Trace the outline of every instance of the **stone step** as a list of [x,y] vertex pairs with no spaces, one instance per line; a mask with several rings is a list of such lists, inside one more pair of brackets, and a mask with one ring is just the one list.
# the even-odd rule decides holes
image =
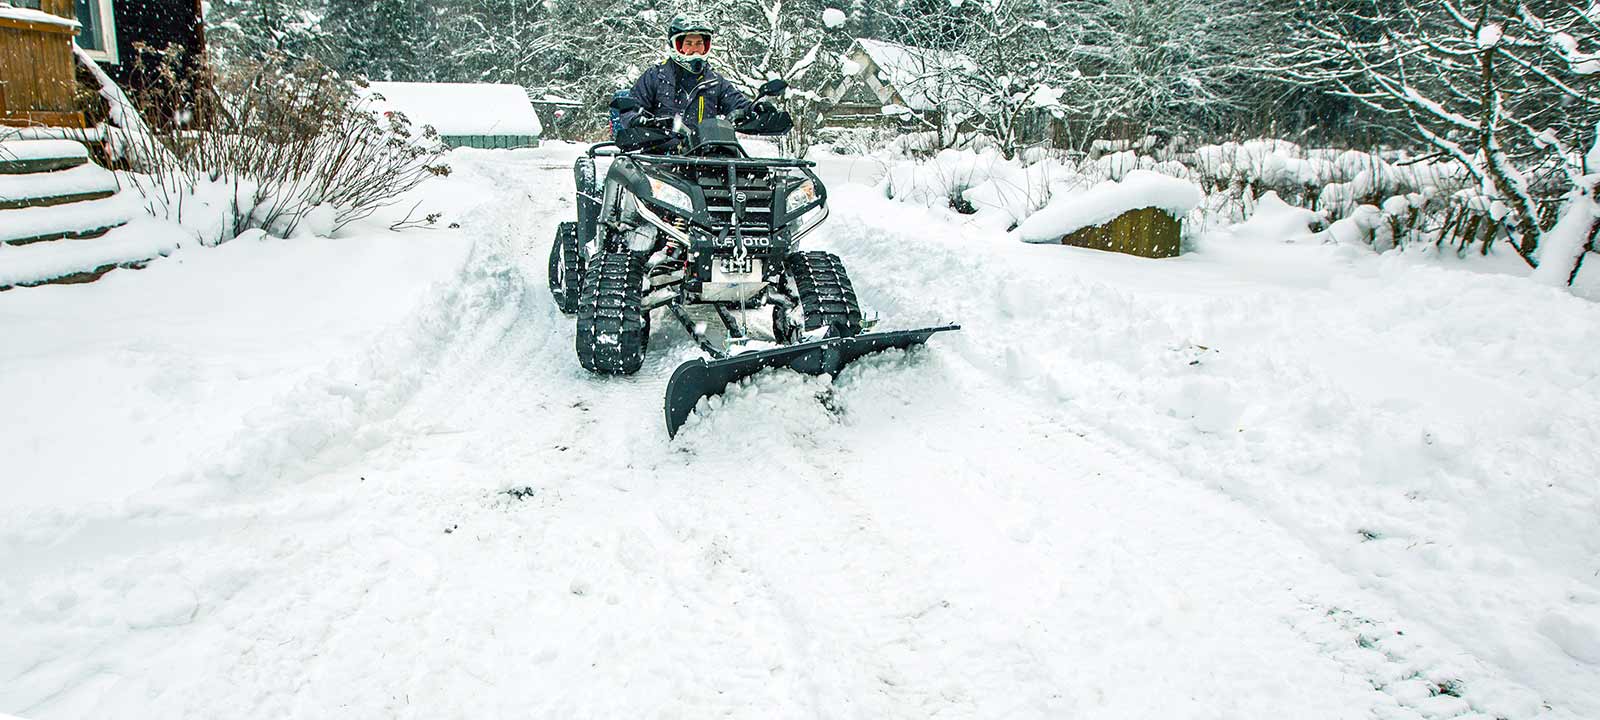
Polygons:
[[58,139],[12,140],[0,141],[0,176],[39,173],[66,169],[85,164],[89,161],[87,148],[77,141]]
[[118,195],[65,205],[0,209],[0,245],[24,245],[49,240],[91,238],[101,236],[108,230],[126,224],[138,209],[129,199]]
[[0,291],[21,287],[90,282],[117,268],[138,268],[157,258],[170,254],[178,245],[173,235],[145,225],[136,225],[111,230],[104,238],[89,242],[44,243],[17,247],[0,245]]
[[115,174],[94,164],[83,164],[66,170],[14,175],[0,175],[0,210],[58,205],[108,197],[119,191]]

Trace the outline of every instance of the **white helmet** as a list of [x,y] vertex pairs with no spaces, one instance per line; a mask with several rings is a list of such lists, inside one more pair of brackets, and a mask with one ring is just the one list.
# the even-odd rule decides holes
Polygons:
[[707,54],[709,52],[714,31],[713,26],[702,17],[694,15],[684,16],[680,15],[672,20],[668,29],[669,46],[672,59],[691,73],[699,75],[704,70],[706,62],[706,54],[686,54],[682,52],[682,42],[685,37],[691,35],[700,35],[704,37]]

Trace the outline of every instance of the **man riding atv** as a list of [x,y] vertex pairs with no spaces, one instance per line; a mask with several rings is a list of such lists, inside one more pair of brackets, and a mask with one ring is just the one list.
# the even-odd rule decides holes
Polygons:
[[[755,103],[728,81],[709,67],[708,56],[715,31],[709,23],[699,18],[687,18],[679,16],[668,25],[670,56],[668,60],[645,71],[632,87],[630,96],[641,105],[639,109],[621,114],[622,127],[631,127],[647,119],[680,116],[686,125],[695,126],[709,117],[736,117],[752,110]],[[756,112],[772,112],[771,105],[763,102]]]
[[[706,357],[681,363],[668,379],[664,409],[668,435],[675,434],[701,400],[765,368],[787,367],[808,374],[834,374],[856,359],[882,350],[920,345],[935,333],[958,328],[954,325],[868,333],[875,321],[865,318],[842,260],[831,252],[801,249],[801,242],[828,218],[827,191],[811,160],[749,156],[738,135],[777,136],[792,130],[793,117],[772,105],[787,89],[782,78],[761,83],[754,102],[706,66],[712,32],[708,23],[676,19],[668,30],[674,56],[643,74],[629,96],[615,97],[609,105],[621,127],[614,141],[592,145],[574,164],[576,218],[559,224],[550,252],[549,285],[558,309],[575,317],[574,351],[581,366],[600,375],[630,375],[640,371],[651,342],[653,314],[676,320]],[[602,176],[597,172],[596,159],[609,161]]]

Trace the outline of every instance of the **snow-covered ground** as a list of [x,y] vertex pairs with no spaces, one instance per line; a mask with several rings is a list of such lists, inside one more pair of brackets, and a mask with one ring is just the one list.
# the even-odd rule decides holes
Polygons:
[[921,350],[864,359],[832,382],[777,371],[757,376],[666,440],[659,402],[668,372],[697,353],[680,329],[658,321],[644,371],[627,379],[589,377],[572,357],[573,328],[545,291],[545,255],[556,223],[572,214],[569,148],[453,154],[454,174],[425,189],[462,227],[394,234],[351,228],[347,238],[243,241],[179,254],[91,285],[0,293],[0,490],[0,710],[37,720],[78,717],[605,717],[1600,718],[1600,308],[1493,259],[1468,262],[1209,234],[1181,259],[1154,261],[1059,246],[1030,246],[957,216],[891,202],[864,185],[870,161],[826,161],[835,216],[810,246],[839,252],[882,329],[961,321]]

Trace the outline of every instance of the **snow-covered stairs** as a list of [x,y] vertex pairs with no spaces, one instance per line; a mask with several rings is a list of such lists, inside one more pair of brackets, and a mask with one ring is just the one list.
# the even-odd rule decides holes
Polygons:
[[114,174],[90,161],[86,147],[72,140],[13,140],[0,143],[0,291],[19,286],[93,281],[116,267],[136,267],[171,250],[172,243],[115,231],[128,224],[138,207],[118,196],[119,186]]

